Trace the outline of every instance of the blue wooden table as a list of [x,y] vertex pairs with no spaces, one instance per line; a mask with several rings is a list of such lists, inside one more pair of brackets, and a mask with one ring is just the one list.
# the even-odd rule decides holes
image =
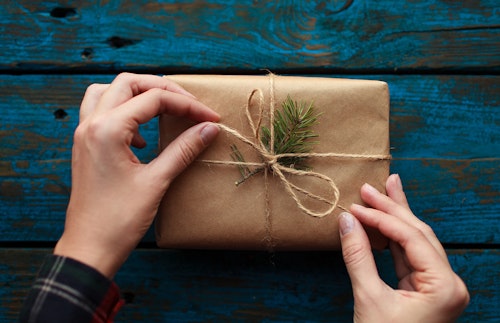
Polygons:
[[[119,71],[160,74],[187,73],[261,74],[263,67],[282,74],[378,79],[388,82],[391,94],[390,134],[393,158],[391,172],[401,174],[413,211],[432,226],[447,250],[452,266],[468,285],[472,298],[461,322],[500,322],[500,73],[500,5],[498,0],[455,1],[435,0],[380,1],[358,0],[304,1],[118,1],[22,1],[2,1],[0,5],[0,274],[0,322],[14,320],[39,266],[62,232],[66,207],[70,191],[70,166],[72,134],[78,122],[79,103],[88,84],[110,82]],[[267,253],[257,252],[160,250],[155,247],[153,235],[150,231],[116,277],[127,303],[117,318],[117,322],[206,321],[328,321],[349,322],[352,314],[352,294],[340,252],[277,253],[272,264]],[[137,152],[144,162],[156,156],[157,125],[153,122],[141,129],[150,146]],[[376,255],[381,274],[391,284],[396,283],[389,252],[381,252]]]

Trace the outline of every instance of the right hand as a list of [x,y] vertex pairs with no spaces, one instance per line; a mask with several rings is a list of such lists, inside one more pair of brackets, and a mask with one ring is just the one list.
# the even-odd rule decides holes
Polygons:
[[[457,319],[466,307],[470,298],[465,284],[453,271],[443,248],[431,228],[415,216],[410,209],[398,175],[391,175],[386,182],[387,197],[366,183],[361,189],[361,197],[370,207],[351,205],[352,215],[346,212],[339,217],[339,223],[344,260],[351,280],[354,297],[354,322],[440,322],[452,322]],[[390,239],[390,248],[394,259],[396,272],[399,280],[398,290],[391,288],[379,277],[368,238],[361,224],[376,228],[384,235]]]
[[[75,133],[72,154],[72,188],[63,235],[57,244],[54,253],[58,255],[70,257],[95,268],[109,278],[113,276],[150,227],[162,198],[173,179],[187,167],[213,140],[219,132],[219,127],[211,122],[219,121],[219,115],[174,82],[159,76],[124,73],[119,75],[111,84],[102,84],[89,87],[82,102],[80,113],[80,122]],[[139,126],[160,114],[165,114],[185,117],[200,123],[188,129],[178,137],[153,160],[146,164],[139,161],[130,146],[143,147],[147,144],[139,133]]]

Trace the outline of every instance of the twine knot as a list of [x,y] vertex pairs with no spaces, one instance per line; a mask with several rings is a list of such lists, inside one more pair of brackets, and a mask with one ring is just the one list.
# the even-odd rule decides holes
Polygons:
[[264,162],[266,166],[268,169],[272,169],[275,164],[278,163],[278,158],[275,156],[277,155],[267,154],[261,154],[261,157],[265,160]]

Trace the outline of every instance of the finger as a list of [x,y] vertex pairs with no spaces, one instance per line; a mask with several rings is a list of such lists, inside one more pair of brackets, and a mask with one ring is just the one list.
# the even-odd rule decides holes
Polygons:
[[376,209],[400,218],[406,221],[411,222],[415,217],[409,208],[401,205],[394,200],[390,197],[380,192],[375,188],[369,184],[365,183],[361,188],[360,194],[364,202]]
[[393,241],[389,241],[389,247],[391,251],[392,257],[394,261],[394,265],[397,277],[400,280],[404,277],[411,273],[413,270],[409,264],[406,256],[404,251],[400,245]]
[[381,193],[369,184],[362,185],[361,194],[363,201],[375,208],[384,212],[400,218],[412,225],[418,227],[422,222],[414,215],[409,206],[405,194],[402,189],[402,185],[398,175],[394,174],[387,179],[386,184],[387,196]]
[[406,197],[402,189],[402,185],[398,184],[398,176],[396,175],[389,178],[387,182],[388,189],[388,193],[395,197],[394,199],[381,193],[369,184],[364,184],[361,189],[361,197],[365,202],[376,209],[399,218],[422,232],[432,244],[443,258],[447,258],[445,251],[431,227],[416,217],[410,209],[406,201]]
[[167,114],[175,116],[186,117],[198,122],[209,121],[215,122],[219,120],[219,115],[214,111],[202,103],[194,99],[187,96],[160,89],[152,89],[129,100],[114,111],[123,120],[127,122],[133,121],[135,126],[142,124],[150,120],[154,117],[160,114]]
[[408,264],[414,269],[420,271],[424,271],[432,268],[437,269],[445,263],[449,266],[447,259],[444,259],[427,238],[423,232],[399,218],[378,210],[355,204],[353,204],[350,209],[354,216],[362,223],[369,226],[377,228],[383,235],[396,242],[402,247],[406,254],[408,260]]
[[146,147],[147,144],[145,140],[139,132],[140,131],[138,131],[134,133],[131,144],[132,146],[138,148],[142,148]]
[[145,92],[151,89],[156,88],[187,96],[195,100],[195,97],[176,83],[164,77],[153,75],[143,75],[128,73],[120,73],[113,81],[109,87],[102,96],[102,100],[100,102],[99,108],[103,110],[108,110],[114,108],[135,96]]
[[367,234],[358,220],[347,212],[343,212],[339,217],[339,227],[341,240],[342,252],[345,264],[351,280],[354,295],[365,297],[371,294],[376,294],[381,285],[384,284],[379,277]]
[[99,84],[91,84],[87,89],[83,98],[80,108],[79,121],[82,122],[94,111],[98,103],[102,96],[102,95],[109,86],[109,84]]
[[402,183],[399,175],[397,174],[391,174],[393,175],[389,176],[386,182],[386,191],[388,196],[394,201],[398,204],[409,209],[410,209],[405,193],[404,194]]
[[156,159],[151,162],[148,166],[152,168],[153,177],[167,183],[171,181],[194,161],[199,154],[214,140],[219,132],[219,127],[212,123],[201,123],[190,128],[184,132],[167,146]]

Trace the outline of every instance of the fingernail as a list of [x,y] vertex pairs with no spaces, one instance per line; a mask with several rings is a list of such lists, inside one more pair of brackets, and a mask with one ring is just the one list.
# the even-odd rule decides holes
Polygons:
[[342,212],[339,217],[339,227],[341,236],[343,236],[349,233],[353,230],[354,226],[354,221],[353,217],[350,213],[346,212]]
[[364,188],[371,193],[380,193],[376,188],[371,185],[367,183],[366,183],[362,186],[366,187]]
[[202,141],[205,146],[209,145],[215,138],[218,135],[219,131],[219,127],[212,123],[208,123],[200,132],[200,136]]

